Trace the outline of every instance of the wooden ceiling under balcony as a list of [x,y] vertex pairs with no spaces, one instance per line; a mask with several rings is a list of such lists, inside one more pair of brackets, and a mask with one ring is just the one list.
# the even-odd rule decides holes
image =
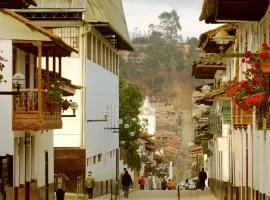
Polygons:
[[200,17],[200,21],[205,20],[206,23],[217,23],[235,21],[259,21],[264,15],[267,9],[269,4],[269,0],[204,0],[203,6]]
[[206,54],[206,55],[200,58],[198,59],[200,60],[195,61],[192,67],[192,76],[197,79],[214,79],[215,74],[217,70],[224,70],[226,69],[226,65],[224,64],[219,56],[215,54]]

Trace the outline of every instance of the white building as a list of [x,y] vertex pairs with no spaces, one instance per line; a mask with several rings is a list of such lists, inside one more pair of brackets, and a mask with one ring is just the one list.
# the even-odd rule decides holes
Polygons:
[[[43,0],[37,0],[37,8],[17,11],[25,16],[58,35],[79,51],[79,55],[62,61],[69,66],[65,76],[73,80],[75,84],[82,86],[83,89],[77,93],[74,99],[79,105],[75,118],[66,118],[63,122],[63,129],[55,132],[55,147],[78,147],[86,149],[86,172],[91,170],[97,182],[102,181],[107,181],[115,178],[117,174],[117,165],[119,141],[118,134],[114,133],[113,129],[103,129],[106,128],[114,128],[118,122],[119,116],[119,50],[133,50],[129,39],[125,17],[121,0],[108,1],[106,0],[80,0],[71,2],[67,1],[59,4],[52,0],[47,1]],[[38,15],[42,12],[42,20]]]
[[[58,58],[59,63],[58,72],[62,70],[61,57],[70,56],[72,49],[56,36],[9,10],[1,9],[0,14],[1,22],[1,26],[5,28],[0,32],[1,63],[4,67],[1,73],[5,82],[1,82],[0,87],[0,92],[10,92],[9,95],[14,87],[12,80],[15,81],[18,74],[20,79],[25,78],[23,82],[20,81],[20,93],[2,97],[3,93],[0,98],[1,106],[0,122],[1,130],[0,155],[1,175],[1,188],[0,199],[3,193],[2,188],[5,188],[6,195],[7,200],[29,199],[30,197],[34,199],[54,199],[54,191],[53,186],[54,181],[53,139],[53,129],[58,129],[62,127],[61,108],[59,104],[51,111],[48,105],[49,101],[49,95],[52,90],[51,84],[55,84],[58,80],[64,86],[62,80],[61,73],[56,74],[55,64],[52,73],[56,75],[52,77],[49,72],[48,63],[46,63],[44,73],[42,71],[42,65],[41,61],[42,57],[50,58],[48,57]],[[55,52],[50,50],[55,48]]]
[[150,102],[148,97],[146,97],[141,108],[140,107],[140,112],[139,116],[138,116],[141,122],[147,124],[146,127],[148,135],[154,137],[156,130],[156,110],[152,105]]

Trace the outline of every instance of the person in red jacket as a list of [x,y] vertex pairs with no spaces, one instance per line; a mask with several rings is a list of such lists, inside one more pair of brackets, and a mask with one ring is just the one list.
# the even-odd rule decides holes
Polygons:
[[140,190],[144,190],[145,186],[145,180],[143,176],[141,176],[141,178],[139,180]]

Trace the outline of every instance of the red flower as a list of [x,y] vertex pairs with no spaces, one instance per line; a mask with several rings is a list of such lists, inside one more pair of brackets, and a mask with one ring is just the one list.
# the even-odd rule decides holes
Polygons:
[[244,58],[242,58],[242,63],[245,63],[246,59]]
[[267,59],[269,57],[268,54],[269,53],[261,52],[263,53],[259,53],[261,54],[259,55],[261,59]]
[[254,66],[255,69],[259,69],[260,65],[260,63],[258,61]]
[[242,80],[240,83],[241,87],[244,87],[244,89],[247,85],[247,80]]
[[262,45],[262,49],[265,50],[268,48],[268,47],[267,43],[263,43]]
[[250,57],[249,60],[249,62],[254,62],[255,60],[255,58],[254,57]]
[[251,56],[251,51],[247,51],[245,55],[245,58],[250,58]]

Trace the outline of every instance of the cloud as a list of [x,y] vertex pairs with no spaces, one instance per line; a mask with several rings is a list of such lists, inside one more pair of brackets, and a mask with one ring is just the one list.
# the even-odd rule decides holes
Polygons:
[[219,25],[208,25],[203,22],[199,22],[199,16],[201,11],[203,0],[123,0],[123,3],[125,11],[126,18],[128,26],[130,32],[134,31],[136,27],[144,33],[146,33],[148,29],[149,24],[158,24],[158,15],[165,11],[170,11],[175,9],[180,17],[180,23],[182,27],[182,34],[184,38],[189,37],[199,37],[200,34],[210,29],[217,27]]

